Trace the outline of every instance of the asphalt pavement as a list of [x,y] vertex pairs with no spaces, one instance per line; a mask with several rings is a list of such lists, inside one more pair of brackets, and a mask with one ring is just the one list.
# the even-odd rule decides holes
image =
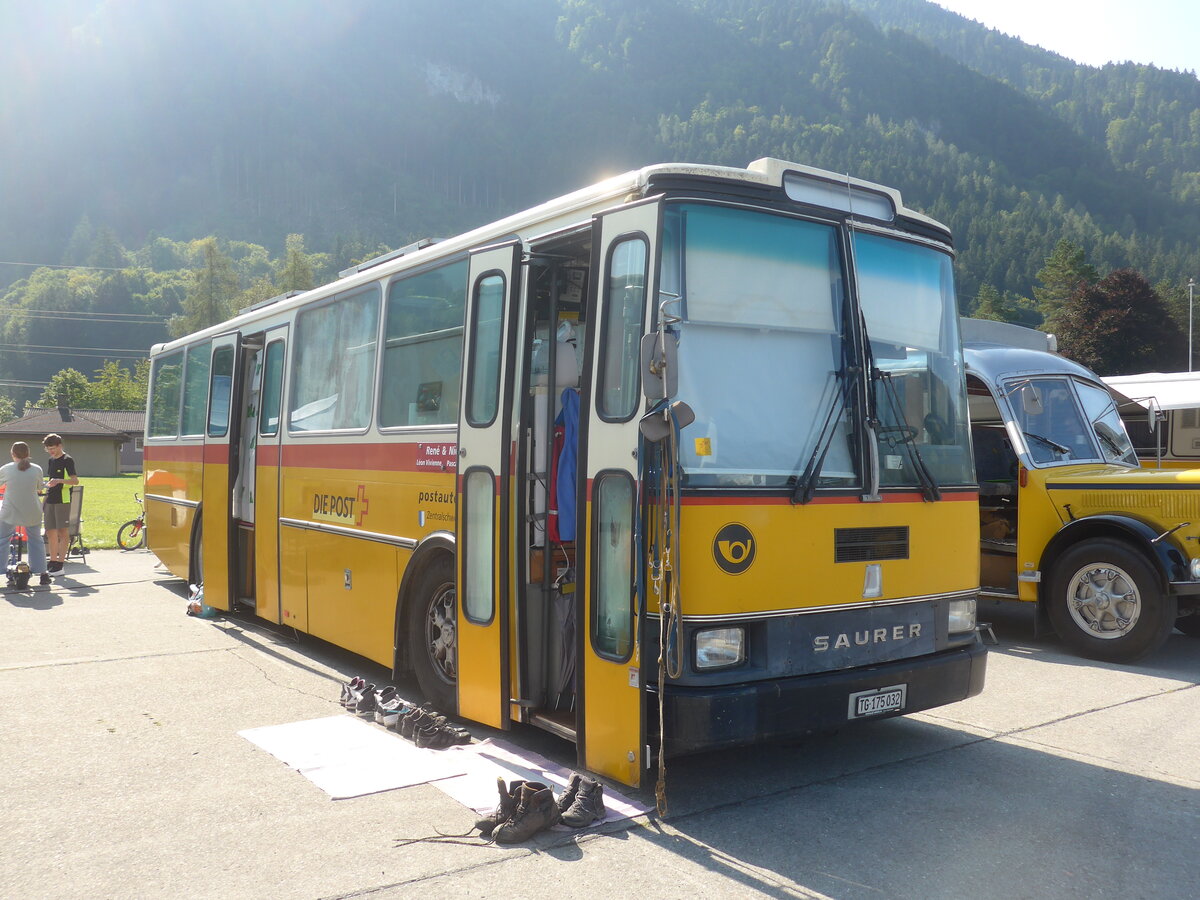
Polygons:
[[[822,897],[845,898],[1190,898],[1200,895],[1200,641],[1175,633],[1163,650],[1141,664],[1119,667],[1076,659],[1018,614],[995,617],[997,636],[983,695],[929,713],[878,722],[799,742],[672,761],[668,769],[668,816],[649,815],[580,833],[547,832],[520,846],[425,842],[400,846],[402,839],[468,830],[475,815],[428,784],[335,802],[302,776],[238,735],[239,730],[339,714],[339,684],[358,673],[385,682],[385,670],[317,641],[246,618],[204,620],[185,616],[186,587],[161,569],[149,552],[96,551],[48,590],[4,593],[0,607],[0,898],[462,898],[473,897],[590,898]],[[518,727],[505,738],[571,767],[574,748],[541,732]],[[631,794],[653,805],[651,793]]]

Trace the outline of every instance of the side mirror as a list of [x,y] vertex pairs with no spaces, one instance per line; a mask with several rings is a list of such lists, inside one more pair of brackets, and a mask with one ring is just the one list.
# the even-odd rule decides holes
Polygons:
[[644,397],[651,401],[663,400],[675,395],[678,389],[677,361],[678,357],[678,343],[676,337],[664,331],[649,333],[643,336],[640,343],[640,362]]
[[679,400],[671,404],[668,408],[647,413],[639,422],[639,429],[647,441],[651,443],[656,443],[660,442],[669,435],[672,427],[671,418],[673,417],[678,428],[682,429],[695,421],[695,413],[686,402]]
[[1041,415],[1044,409],[1040,392],[1038,388],[1032,384],[1027,384],[1021,388],[1022,408],[1027,415],[1034,416]]

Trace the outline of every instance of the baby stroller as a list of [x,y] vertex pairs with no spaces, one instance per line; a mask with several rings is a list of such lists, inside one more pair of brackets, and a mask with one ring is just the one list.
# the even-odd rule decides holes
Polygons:
[[9,543],[6,571],[7,585],[8,589],[24,590],[28,589],[32,573],[28,564],[22,559],[26,542],[25,531],[24,527],[17,527],[14,532]]

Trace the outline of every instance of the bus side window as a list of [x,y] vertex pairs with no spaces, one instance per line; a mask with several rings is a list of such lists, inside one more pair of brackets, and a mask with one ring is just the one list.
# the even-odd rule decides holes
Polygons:
[[180,406],[182,394],[183,368],[183,350],[156,359],[153,365],[150,391],[151,397],[148,436],[152,438],[177,436],[179,428]]
[[186,436],[200,436],[204,434],[207,417],[211,347],[211,341],[188,347],[184,372],[182,426],[181,435]]
[[260,403],[262,407],[259,424],[259,433],[264,436],[273,436],[278,433],[282,383],[284,342],[276,339],[267,346]]
[[375,355],[379,317],[379,291],[375,285],[365,290],[336,298],[331,302],[298,314],[293,357],[293,374],[289,396],[289,431],[366,428],[370,423],[375,367]]
[[648,250],[646,239],[640,236],[627,238],[615,243],[610,250],[605,283],[605,303],[600,337],[603,350],[600,375],[601,384],[597,400],[598,410],[602,418],[615,421],[629,420],[636,412],[639,400],[639,344],[644,320]]

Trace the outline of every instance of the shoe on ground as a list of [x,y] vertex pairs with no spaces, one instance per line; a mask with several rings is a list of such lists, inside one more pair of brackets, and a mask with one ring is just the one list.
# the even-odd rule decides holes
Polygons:
[[49,573],[41,573],[39,582],[41,586],[52,586],[52,579]]
[[64,561],[50,561],[48,564],[47,569],[49,573],[57,573],[62,571],[64,566]]
[[389,700],[378,701],[374,715],[376,722],[388,728],[394,728],[402,710],[405,708],[403,701],[398,697],[393,696]]
[[342,685],[341,695],[339,701],[343,706],[349,709],[357,705],[358,701],[361,697],[360,691],[365,686],[365,682],[361,677],[355,676],[348,682]]
[[517,807],[510,820],[498,825],[492,833],[496,843],[519,843],[558,823],[560,817],[553,791],[545,784],[538,782],[527,782],[520,786]]
[[572,802],[566,810],[561,812],[561,820],[563,824],[575,828],[582,828],[604,819],[607,814],[603,799],[603,784],[587,776],[581,776],[576,793]]
[[517,808],[520,787],[525,784],[526,780],[516,780],[506,787],[503,778],[497,777],[497,784],[499,799],[499,805],[484,817],[478,820],[474,827],[479,830],[483,837],[490,837],[497,826],[507,822],[511,819]]
[[369,684],[362,689],[360,698],[354,708],[355,712],[361,716],[372,716],[376,706],[376,685]]
[[571,774],[570,778],[566,787],[557,800],[557,804],[560,814],[566,812],[572,805],[577,795],[579,788],[584,776],[577,772]]

